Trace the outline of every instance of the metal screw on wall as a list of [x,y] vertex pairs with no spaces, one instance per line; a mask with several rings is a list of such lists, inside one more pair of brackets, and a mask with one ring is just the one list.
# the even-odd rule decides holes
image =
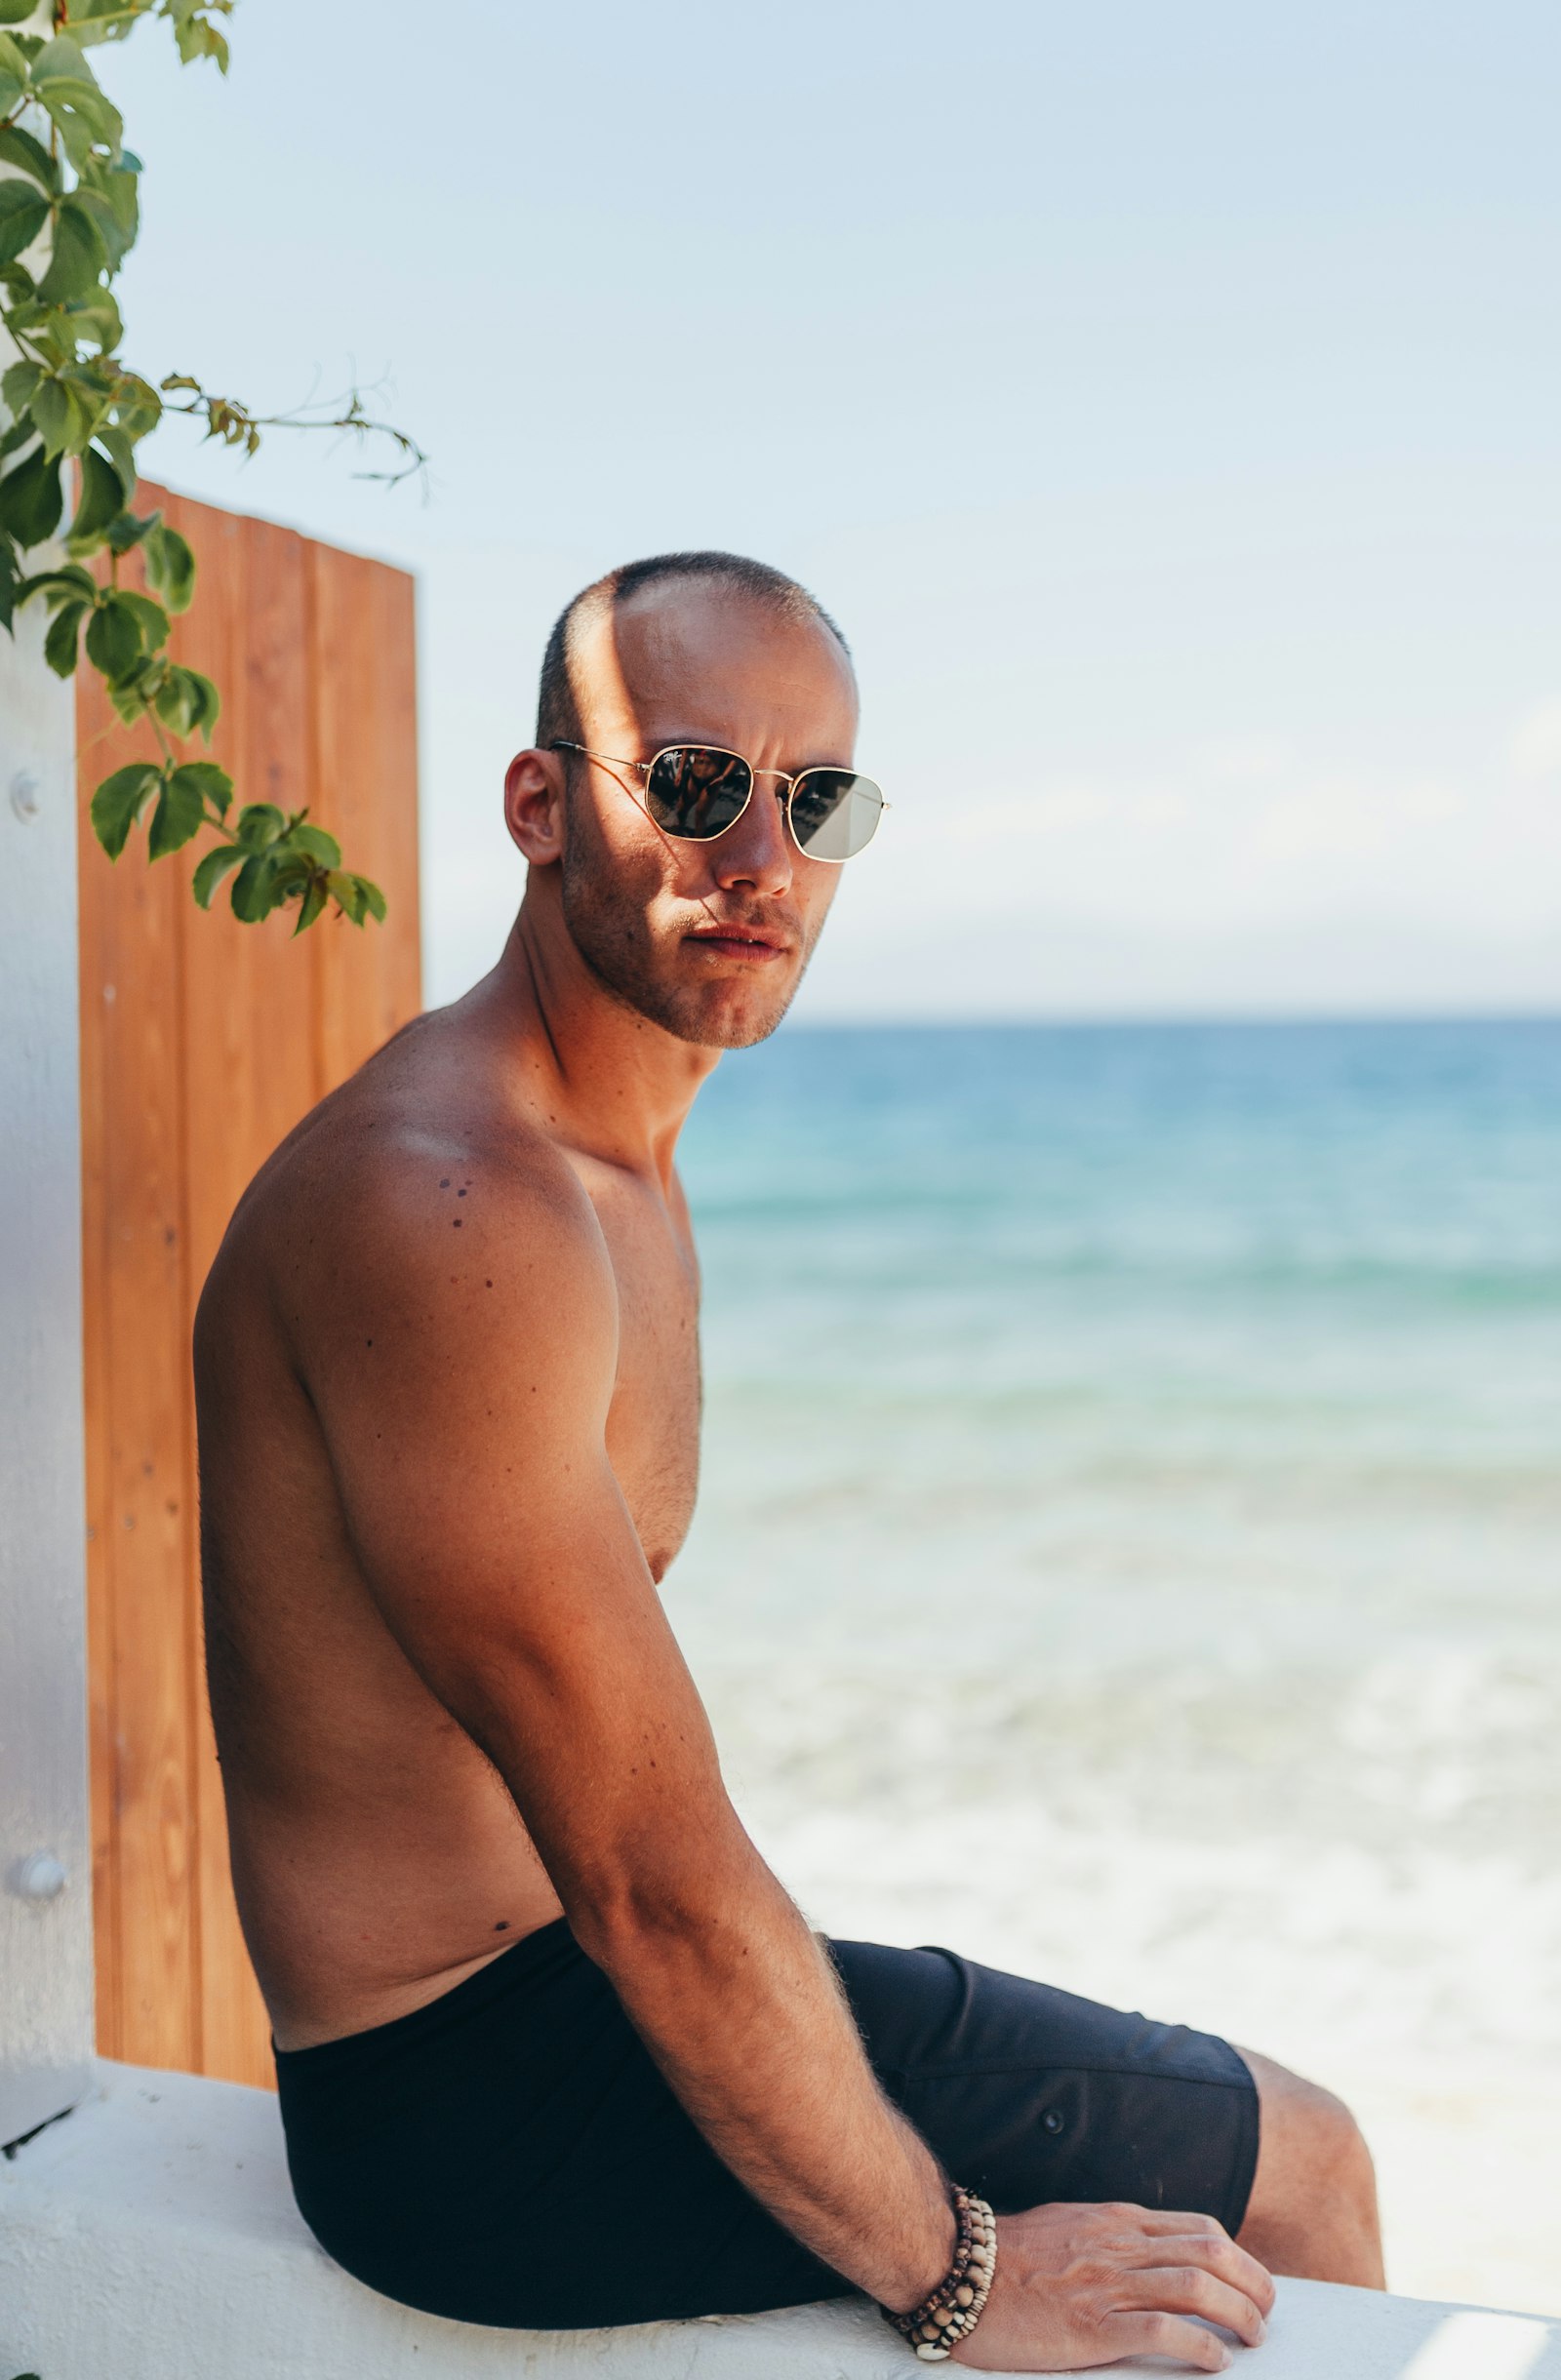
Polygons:
[[41,799],[41,788],[38,778],[27,771],[14,776],[10,790],[11,805],[18,819],[24,824],[31,823],[39,813]]
[[66,1870],[52,1852],[40,1849],[18,1862],[12,1878],[12,1888],[21,1898],[38,1902],[52,1901],[61,1893],[67,1882]]

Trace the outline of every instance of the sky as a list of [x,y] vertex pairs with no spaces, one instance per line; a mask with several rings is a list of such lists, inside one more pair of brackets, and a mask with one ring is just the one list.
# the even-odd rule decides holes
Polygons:
[[426,495],[362,483],[353,455],[280,432],[245,466],[171,425],[145,451],[149,476],[404,564],[420,575],[425,964],[430,999],[457,994],[496,956],[523,882],[499,811],[504,762],[530,735],[540,651],[555,612],[598,571],[640,553],[709,544],[761,555],[810,584],[846,627],[864,688],[860,758],[894,803],[874,849],[851,866],[796,1012],[803,1018],[1429,1012],[1561,1008],[1561,145],[1553,137],[1561,24],[1553,0],[1316,0],[1304,11],[1166,0],[794,0],[782,11],[695,0],[348,9],[303,0],[239,0],[230,78],[178,65],[161,27],[98,57],[144,166],[142,240],[122,280],[131,359],[151,377],[181,369],[270,410],[363,379],[432,456]]

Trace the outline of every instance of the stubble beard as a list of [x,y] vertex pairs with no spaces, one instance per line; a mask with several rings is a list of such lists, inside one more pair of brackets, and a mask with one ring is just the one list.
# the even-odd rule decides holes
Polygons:
[[625,898],[625,889],[572,838],[562,861],[562,908],[565,925],[586,968],[611,999],[675,1038],[698,1047],[735,1049],[751,1047],[771,1036],[782,1020],[800,985],[822,924],[821,917],[805,941],[799,961],[784,983],[759,1012],[733,1015],[714,999],[715,983],[703,994],[695,986],[676,986],[659,978],[656,947],[646,931],[644,911]]

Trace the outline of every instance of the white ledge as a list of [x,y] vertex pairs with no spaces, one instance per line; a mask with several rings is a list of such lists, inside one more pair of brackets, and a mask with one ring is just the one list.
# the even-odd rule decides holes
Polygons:
[[[0,2163],[0,2379],[34,2370],[45,2380],[575,2380],[589,2372],[615,2380],[901,2380],[924,2370],[861,2301],[800,2308],[771,2315],[570,2333],[498,2331],[419,2315],[381,2299],[337,2269],[314,2242],[291,2202],[275,2098],[241,2086],[102,2063],[93,2098]],[[1296,2281],[1283,2282],[1266,2343],[1237,2364],[1253,2380],[1561,2380],[1561,2322]],[[1119,2375],[1171,2372],[1172,2365],[1113,2365]]]

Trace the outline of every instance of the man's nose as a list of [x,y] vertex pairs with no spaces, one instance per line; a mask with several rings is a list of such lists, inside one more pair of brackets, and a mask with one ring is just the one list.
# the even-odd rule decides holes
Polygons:
[[785,820],[785,780],[761,774],[756,780],[753,796],[739,819],[711,845],[713,874],[723,890],[746,889],[774,898],[789,891],[794,872],[794,853]]

